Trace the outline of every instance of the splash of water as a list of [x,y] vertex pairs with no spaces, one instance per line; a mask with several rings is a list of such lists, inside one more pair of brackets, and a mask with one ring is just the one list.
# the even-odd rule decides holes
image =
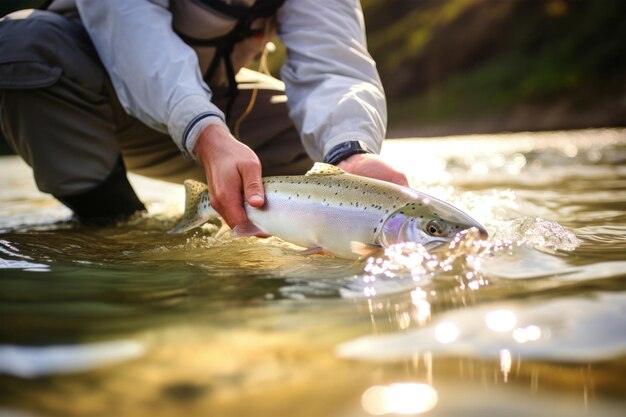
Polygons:
[[443,251],[429,251],[421,245],[413,242],[401,243],[386,248],[382,257],[372,257],[367,260],[364,270],[364,274],[358,276],[344,288],[340,289],[340,294],[345,298],[364,297],[369,297],[403,291],[430,283],[435,277],[452,276],[468,284],[467,280],[475,283],[470,285],[486,285],[486,281],[476,273],[479,269],[483,258],[508,247],[508,243],[498,242],[490,242],[482,240],[477,229],[469,229],[458,234]]
[[494,238],[502,240],[507,240],[521,244],[528,244],[537,249],[545,249],[555,251],[574,251],[580,244],[580,240],[571,232],[558,223],[535,217],[524,217],[505,222],[494,233]]
[[489,278],[483,271],[483,265],[499,254],[504,253],[510,254],[524,247],[528,247],[541,251],[573,251],[581,244],[576,236],[558,223],[534,217],[527,217],[502,222],[495,229],[490,240],[482,240],[477,230],[472,229],[459,233],[443,251],[429,251],[421,245],[412,242],[393,245],[385,250],[381,257],[372,257],[367,260],[363,274],[356,276],[354,280],[340,290],[340,294],[347,298],[370,297],[404,291],[428,284],[437,278],[451,277],[457,281],[462,289],[467,288],[474,290],[489,284]]

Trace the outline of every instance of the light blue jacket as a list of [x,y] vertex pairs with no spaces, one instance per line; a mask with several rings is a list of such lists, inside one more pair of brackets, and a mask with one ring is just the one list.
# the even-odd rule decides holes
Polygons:
[[[335,145],[348,140],[363,140],[373,151],[379,151],[386,129],[386,105],[384,93],[374,62],[367,51],[362,11],[359,0],[286,0],[277,15],[279,37],[287,49],[287,61],[280,73],[285,84],[290,115],[299,131],[305,148],[313,160],[320,160]],[[169,0],[76,0],[79,14],[110,76],[121,103],[127,112],[159,131],[168,132],[184,154],[193,157],[191,152],[202,129],[209,124],[225,125],[223,113],[211,102],[211,91],[203,80],[197,54],[172,30],[172,14]],[[72,3],[74,0],[56,0],[61,3]]]

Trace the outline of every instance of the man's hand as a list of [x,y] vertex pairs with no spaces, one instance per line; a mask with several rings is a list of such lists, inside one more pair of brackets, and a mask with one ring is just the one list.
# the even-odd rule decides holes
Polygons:
[[244,208],[242,194],[250,206],[259,207],[264,205],[265,199],[261,176],[261,164],[256,154],[246,145],[236,140],[226,129],[218,125],[208,125],[201,133],[194,147],[194,153],[204,168],[206,174],[211,206],[217,211],[231,228],[243,224],[248,221]]
[[338,163],[337,166],[347,172],[353,174],[372,178],[390,182],[403,186],[408,186],[408,181],[405,175],[391,166],[378,155],[374,154],[355,154]]

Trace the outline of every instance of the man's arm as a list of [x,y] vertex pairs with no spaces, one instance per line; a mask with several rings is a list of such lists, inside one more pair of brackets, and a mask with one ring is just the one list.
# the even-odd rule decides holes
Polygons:
[[195,52],[173,32],[167,0],[78,0],[77,4],[81,18],[112,81],[119,99],[126,111],[148,125],[163,132],[168,132],[184,154],[198,159],[202,164],[207,175],[209,192],[215,208],[231,227],[246,222],[241,196],[243,192],[252,206],[262,205],[264,197],[261,179],[261,165],[253,151],[236,140],[230,133],[224,121],[223,113],[211,102],[211,93],[207,85],[203,82]]
[[321,160],[331,148],[345,141],[363,141],[371,151],[378,152],[385,134],[387,118],[385,96],[374,62],[366,49],[364,27],[359,0],[287,0],[278,13],[279,35],[287,50],[287,61],[280,73],[286,85],[290,115],[301,133],[305,149],[314,160]]
[[[301,133],[305,149],[314,160],[322,160],[333,147],[346,141],[361,141],[373,152],[378,153],[385,135],[387,113],[384,91],[373,60],[367,51],[362,11],[358,0],[287,0],[279,12],[279,36],[287,48],[288,60],[281,73],[286,84],[290,114]],[[357,153],[338,165],[351,173],[378,178],[406,185],[406,178],[377,155]]]
[[171,24],[171,14],[167,7],[167,0],[76,0],[80,16],[112,81],[119,99],[126,111],[148,125],[160,131],[169,133],[184,154],[190,155],[200,130],[209,123],[225,126],[223,113],[211,102],[211,92],[203,81],[195,52],[174,33]]

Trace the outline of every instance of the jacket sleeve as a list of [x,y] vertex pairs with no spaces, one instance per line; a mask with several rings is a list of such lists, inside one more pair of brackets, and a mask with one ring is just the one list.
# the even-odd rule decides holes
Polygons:
[[300,132],[306,150],[314,160],[321,160],[332,147],[344,141],[361,140],[373,150],[379,152],[386,131],[387,115],[384,91],[374,62],[367,50],[362,12],[359,0],[287,0],[278,13],[279,35],[287,50],[287,61],[281,71],[281,76],[286,85],[290,115]]
[[169,134],[185,156],[192,156],[191,152],[201,130],[208,124],[219,124],[225,126],[223,113],[211,102],[211,92],[202,79],[196,53],[173,32],[168,0],[77,0],[77,6],[82,21],[111,79],[120,102],[127,112],[153,128]]

